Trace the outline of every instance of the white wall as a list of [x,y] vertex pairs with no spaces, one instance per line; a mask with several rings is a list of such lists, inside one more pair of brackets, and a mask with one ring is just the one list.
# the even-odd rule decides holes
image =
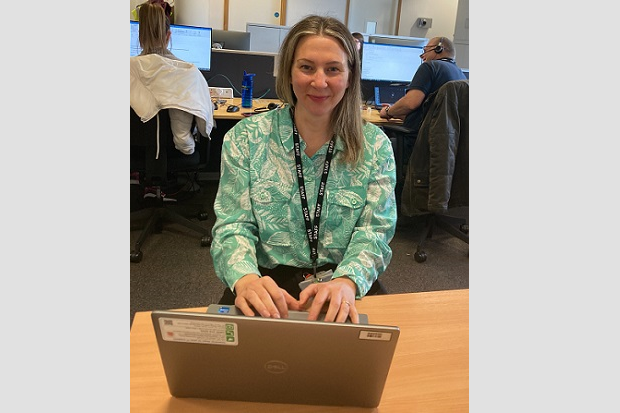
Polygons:
[[469,61],[469,0],[459,0],[455,27],[454,42],[456,54],[456,61],[460,68],[470,68]]
[[[406,36],[431,38],[435,37],[444,36],[453,39],[458,5],[458,0],[403,0],[402,5],[398,35]],[[419,17],[432,18],[432,26],[429,30],[416,27],[416,22]]]
[[346,1],[340,0],[315,0],[311,1],[305,0],[288,0],[287,7],[286,26],[291,26],[309,14],[316,14],[334,17],[344,22],[346,15]]
[[[397,0],[350,0],[348,26],[351,31],[365,32],[367,21],[377,21],[377,34],[383,34],[430,38],[442,35],[454,39],[459,0],[403,0],[398,33],[395,33]],[[224,0],[175,0],[175,23],[211,27],[217,29],[223,29],[224,9]],[[287,0],[286,26],[291,26],[309,13],[327,14],[345,20],[346,0]],[[248,8],[242,12],[230,12],[229,30],[245,30],[246,22],[273,24],[273,15],[269,21],[263,21],[258,17],[252,21],[231,21],[236,16],[243,20],[248,20],[248,16],[259,16],[264,15],[265,4],[270,4],[268,14],[272,14],[271,0],[267,3],[263,0],[244,0]],[[419,17],[432,18],[432,26],[429,30],[417,28],[415,24]],[[130,11],[138,4],[144,0],[130,0]],[[255,7],[256,13],[250,12]],[[234,0],[230,4],[237,4]],[[467,0],[467,10],[469,5]]]
[[377,23],[376,30],[376,34],[388,34],[393,35],[396,20],[397,0],[351,0],[350,4],[348,26],[352,32],[366,33],[366,22],[373,21]]

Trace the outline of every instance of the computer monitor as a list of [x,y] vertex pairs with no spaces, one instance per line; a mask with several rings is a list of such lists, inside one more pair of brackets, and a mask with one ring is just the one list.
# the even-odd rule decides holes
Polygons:
[[409,37],[405,36],[383,35],[375,35],[377,34],[368,36],[368,42],[372,43],[391,44],[395,45],[412,46],[423,47],[428,43],[429,39],[427,38]]
[[[221,30],[214,29],[212,35],[212,47],[233,50],[242,50],[249,51],[250,49],[251,33],[239,31]],[[216,44],[218,44],[222,47],[217,47]]]
[[[171,35],[168,47],[172,54],[185,61],[194,64],[199,70],[206,71],[210,71],[211,65],[211,55],[212,29],[203,27],[176,25],[171,25]],[[139,43],[139,22],[130,20],[131,37],[130,44],[130,56],[134,56],[139,55],[142,50]]]
[[412,79],[416,71],[422,62],[420,56],[423,52],[423,46],[419,47],[365,42],[363,46],[362,65],[362,69],[361,76],[362,80],[383,81],[398,83],[409,83]]

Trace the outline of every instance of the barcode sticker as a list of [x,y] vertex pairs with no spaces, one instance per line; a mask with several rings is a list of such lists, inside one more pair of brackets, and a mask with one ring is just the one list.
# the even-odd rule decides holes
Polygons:
[[391,340],[392,333],[384,332],[372,331],[368,331],[362,330],[364,331],[360,331],[359,338],[360,339],[368,340],[389,341]]

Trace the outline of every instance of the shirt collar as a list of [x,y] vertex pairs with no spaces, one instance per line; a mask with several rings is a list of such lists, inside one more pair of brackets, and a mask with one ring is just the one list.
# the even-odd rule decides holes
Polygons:
[[[290,110],[281,110],[277,112],[279,117],[278,127],[278,131],[280,138],[282,146],[288,151],[294,151],[293,128],[293,124],[290,112]],[[344,144],[341,139],[337,138],[335,142],[334,151],[335,152],[344,150]],[[305,143],[302,138],[301,142],[302,148],[301,146],[302,151],[305,147]]]

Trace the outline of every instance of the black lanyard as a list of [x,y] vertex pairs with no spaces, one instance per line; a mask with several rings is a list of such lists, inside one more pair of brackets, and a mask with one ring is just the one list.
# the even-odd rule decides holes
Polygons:
[[318,244],[319,226],[323,200],[328,175],[335,144],[334,136],[330,141],[328,148],[318,192],[314,218],[314,223],[311,221],[309,212],[301,159],[300,138],[295,124],[293,121],[293,134],[295,155],[297,176],[299,185],[299,191],[301,199],[302,210],[306,228],[306,232],[310,247],[310,257],[313,263],[314,275],[316,277],[317,262],[318,254]]

